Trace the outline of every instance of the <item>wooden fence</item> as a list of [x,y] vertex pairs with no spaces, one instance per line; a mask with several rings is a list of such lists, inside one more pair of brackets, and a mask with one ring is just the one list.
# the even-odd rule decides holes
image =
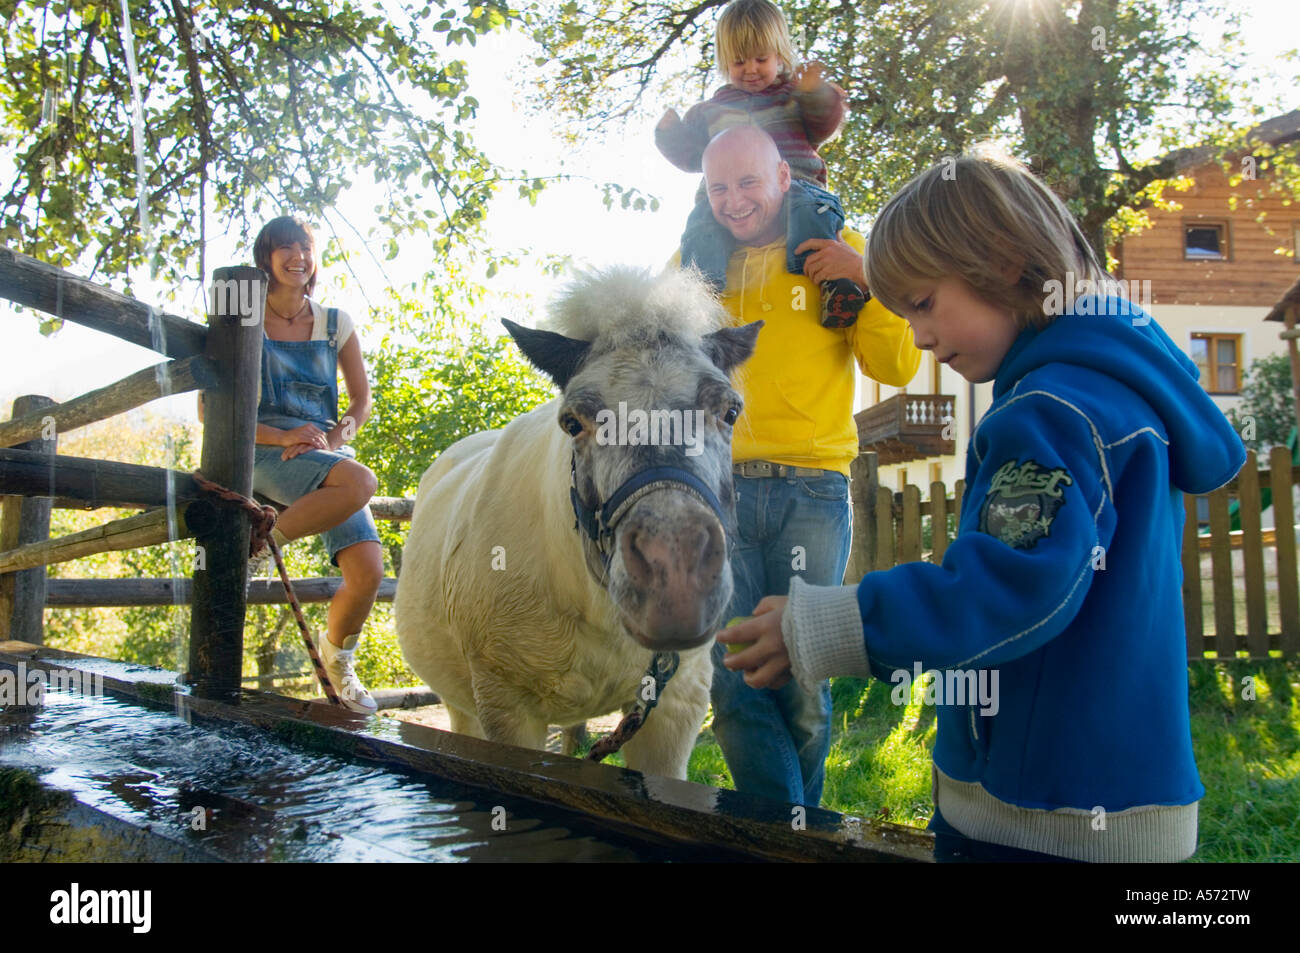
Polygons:
[[[243,266],[214,271],[206,328],[0,246],[0,297],[155,350],[170,360],[61,404],[33,394],[14,401],[13,418],[0,426],[0,638],[43,644],[42,616],[45,605],[84,606],[190,603],[191,621],[188,680],[198,694],[221,696],[237,692],[242,677],[244,612],[248,602],[284,602],[283,592],[259,581],[245,587],[250,532],[247,514],[203,499],[188,472],[57,455],[57,435],[131,410],[163,396],[202,389],[205,407],[200,470],[208,479],[251,497],[266,278],[259,269]],[[191,579],[47,580],[46,565],[106,551],[128,549],[196,537],[206,557]],[[51,507],[95,508],[104,507],[148,508],[146,512],[55,539],[48,538]],[[342,581],[332,578],[294,581],[301,601],[328,601]],[[410,520],[413,500],[378,498],[370,506],[377,519]],[[392,600],[396,580],[384,580],[379,599]]]
[[[1280,446],[1270,453],[1268,470],[1259,470],[1253,450],[1238,476],[1225,486],[1205,496],[1184,495],[1186,514],[1182,552],[1184,619],[1189,659],[1300,658],[1300,579],[1297,572],[1297,544],[1291,491],[1272,493],[1275,530],[1261,530],[1261,490],[1291,486],[1300,481],[1300,469],[1293,468],[1289,449]],[[870,453],[854,461],[852,491],[854,514],[853,548],[846,580],[855,581],[867,572],[923,559],[939,564],[958,527],[965,481],[958,481],[950,497],[944,483],[932,483],[924,500],[918,486],[908,485],[899,494],[879,485]],[[1236,499],[1241,530],[1231,531],[1230,506]]]

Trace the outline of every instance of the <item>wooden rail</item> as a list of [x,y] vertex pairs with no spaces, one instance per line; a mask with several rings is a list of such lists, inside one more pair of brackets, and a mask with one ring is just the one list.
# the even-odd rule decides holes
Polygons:
[[217,376],[211,362],[201,356],[195,356],[179,361],[165,362],[139,371],[115,383],[60,404],[0,423],[0,447],[9,447],[35,438],[52,429],[54,433],[64,433],[136,408],[160,397],[217,386]]
[[[187,578],[92,579],[55,579],[47,580],[46,607],[124,607],[156,605],[190,604],[192,600],[192,581]],[[292,579],[296,597],[302,603],[327,603],[342,584],[341,577]],[[251,605],[284,604],[286,600],[279,577],[270,579],[253,579],[247,585],[247,603]],[[390,603],[395,596],[396,579],[385,578],[380,585],[377,601]]]
[[207,335],[206,327],[181,317],[161,312],[139,301],[4,247],[0,247],[0,296],[59,318],[72,321],[177,359],[190,357],[203,352]]
[[186,501],[196,499],[199,494],[190,474],[186,472],[139,465],[66,456],[55,457],[31,451],[10,448],[0,450],[0,493],[18,496],[67,498],[97,507],[108,506],[164,506],[170,501]]
[[[186,516],[188,505],[177,508],[170,526],[167,509],[156,509],[140,515],[108,522],[84,531],[19,547],[0,553],[0,574],[73,560],[102,552],[128,550],[191,537],[196,534],[187,525]],[[206,503],[197,503],[192,505],[211,509]]]

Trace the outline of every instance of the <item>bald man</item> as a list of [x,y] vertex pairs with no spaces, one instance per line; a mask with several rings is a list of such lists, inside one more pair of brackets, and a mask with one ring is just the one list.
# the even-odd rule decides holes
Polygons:
[[[705,184],[714,218],[736,238],[737,247],[728,264],[722,302],[737,325],[764,320],[754,356],[738,371],[736,383],[745,407],[732,432],[738,527],[731,561],[737,588],[727,617],[749,615],[764,595],[786,595],[794,573],[813,585],[842,585],[850,547],[849,464],[859,451],[853,412],[855,364],[868,376],[892,386],[903,386],[914,376],[921,359],[906,322],[870,299],[852,326],[836,328],[822,326],[819,283],[845,277],[866,287],[863,269],[864,238],[847,228],[838,240],[810,239],[797,250],[810,252],[801,276],[786,271],[786,231],[790,171],[770,137],[756,126],[740,126],[718,133],[703,154]],[[775,690],[749,688],[742,673],[726,667],[724,646],[714,643],[713,727],[738,790],[793,803],[819,804],[830,740],[830,683],[809,694],[792,681]]]

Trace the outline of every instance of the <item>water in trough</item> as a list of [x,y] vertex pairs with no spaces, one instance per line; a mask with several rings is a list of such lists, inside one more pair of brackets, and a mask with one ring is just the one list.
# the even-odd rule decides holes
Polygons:
[[170,713],[143,708],[112,698],[49,689],[40,709],[0,709],[0,769],[18,767],[38,775],[46,787],[71,793],[79,802],[138,828],[147,827],[218,861],[551,861],[658,862],[736,859],[716,851],[636,838],[606,829],[576,814],[452,782],[408,775],[401,771],[290,747],[246,725],[195,726]]

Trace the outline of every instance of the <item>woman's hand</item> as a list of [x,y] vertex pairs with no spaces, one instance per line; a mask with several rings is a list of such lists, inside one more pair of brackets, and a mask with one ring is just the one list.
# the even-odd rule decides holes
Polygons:
[[[308,450],[315,449],[329,449],[327,437],[325,433],[312,424],[304,424],[290,430],[282,431],[281,445],[288,450],[299,444],[306,444]],[[281,455],[284,460],[305,451],[299,450],[289,456]]]
[[726,654],[723,659],[724,667],[731,671],[744,670],[744,682],[752,688],[780,688],[790,681],[790,662],[781,631],[781,622],[788,597],[767,596],[754,609],[754,618],[719,632],[716,638],[719,643],[752,642],[750,647],[736,654]]
[[804,275],[812,281],[819,283],[829,280],[848,279],[865,289],[867,284],[864,272],[864,258],[845,242],[839,239],[821,239],[813,238],[802,242],[795,250],[796,255],[812,249],[804,264]]
[[299,443],[287,445],[282,452],[281,458],[285,461],[289,460],[303,453],[318,449],[325,449],[309,443],[299,442]]

